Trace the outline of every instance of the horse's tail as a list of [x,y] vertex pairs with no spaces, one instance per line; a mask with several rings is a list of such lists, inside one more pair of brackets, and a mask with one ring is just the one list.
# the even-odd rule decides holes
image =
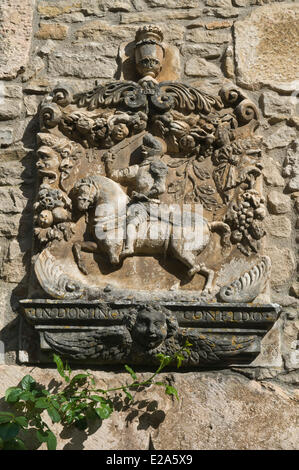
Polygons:
[[230,240],[231,234],[231,230],[228,224],[225,223],[220,221],[216,221],[214,222],[210,222],[209,225],[210,231],[213,232],[219,233],[220,237],[220,241],[221,245],[225,252],[226,251],[230,249],[231,249],[231,244]]

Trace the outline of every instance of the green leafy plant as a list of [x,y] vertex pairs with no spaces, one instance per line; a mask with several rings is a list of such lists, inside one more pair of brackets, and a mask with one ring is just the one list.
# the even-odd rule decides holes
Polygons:
[[42,416],[45,410],[53,423],[61,423],[63,427],[74,425],[82,430],[88,428],[88,420],[101,420],[108,419],[114,410],[113,394],[117,392],[123,393],[128,402],[133,402],[133,392],[142,390],[151,385],[164,387],[165,393],[179,400],[177,389],[165,381],[156,381],[157,375],[172,362],[176,362],[177,367],[181,366],[182,362],[190,352],[189,348],[191,344],[187,340],[185,346],[172,356],[158,354],[159,365],[156,371],[146,380],[138,380],[137,375],[131,367],[125,364],[125,368],[132,378],[131,383],[112,388],[104,389],[97,388],[93,375],[87,371],[74,375],[68,364],[64,364],[61,358],[57,354],[52,355],[58,371],[65,383],[62,390],[56,393],[52,393],[37,383],[31,375],[24,376],[19,387],[9,387],[5,393],[5,401],[12,407],[14,412],[0,412],[0,450],[27,450],[24,441],[20,436],[21,431],[23,436],[34,433],[40,445],[45,442],[48,450],[56,450],[57,444],[56,436]]

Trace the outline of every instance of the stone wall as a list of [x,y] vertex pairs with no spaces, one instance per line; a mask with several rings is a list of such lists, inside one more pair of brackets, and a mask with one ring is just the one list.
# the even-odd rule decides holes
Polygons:
[[[0,372],[5,378],[1,383],[1,397],[8,386],[16,384],[27,368],[18,364],[19,299],[25,298],[30,274],[32,227],[32,207],[35,191],[35,137],[39,124],[35,116],[41,99],[60,81],[70,84],[79,91],[92,88],[96,80],[103,84],[114,78],[120,78],[124,44],[131,41],[140,24],[155,23],[162,27],[167,42],[173,46],[174,77],[215,95],[224,82],[235,82],[260,109],[261,125],[259,132],[263,137],[264,188],[267,200],[266,239],[266,252],[272,260],[271,301],[280,304],[283,308],[280,318],[264,339],[262,352],[249,369],[244,370],[172,374],[182,400],[177,404],[150,390],[146,399],[157,401],[160,414],[144,411],[145,417],[126,421],[128,412],[117,414],[85,442],[77,435],[61,436],[61,449],[71,440],[73,448],[146,449],[151,436],[156,449],[225,449],[269,448],[284,449],[298,448],[299,436],[295,429],[296,404],[298,400],[299,330],[298,308],[299,302],[298,263],[299,197],[298,116],[299,64],[297,47],[299,6],[296,2],[276,2],[258,0],[91,0],[55,1],[2,0],[0,8],[0,193],[0,341],[5,344],[0,349]],[[52,379],[52,370],[32,371],[46,384]],[[118,382],[118,375],[104,373],[106,382]],[[97,371],[98,379],[102,378],[103,372]]]

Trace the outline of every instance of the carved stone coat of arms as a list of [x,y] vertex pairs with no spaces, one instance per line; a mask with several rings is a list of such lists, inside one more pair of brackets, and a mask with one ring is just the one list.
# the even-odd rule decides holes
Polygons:
[[133,363],[143,365],[155,364],[157,352],[172,353],[181,348],[187,338],[192,345],[191,354],[184,362],[186,367],[250,362],[260,352],[260,340],[276,319],[279,307],[268,302],[267,287],[271,266],[270,259],[263,255],[265,204],[262,185],[261,138],[258,134],[259,114],[257,107],[234,84],[226,83],[216,97],[181,82],[160,80],[167,75],[167,45],[163,41],[163,32],[157,26],[144,26],[137,31],[131,61],[136,80],[118,80],[97,86],[91,91],[78,93],[60,83],[42,103],[39,112],[40,122],[36,163],[38,183],[34,212],[34,228],[33,265],[29,299],[22,301],[23,314],[40,334],[41,361],[53,350],[73,360],[104,364]]

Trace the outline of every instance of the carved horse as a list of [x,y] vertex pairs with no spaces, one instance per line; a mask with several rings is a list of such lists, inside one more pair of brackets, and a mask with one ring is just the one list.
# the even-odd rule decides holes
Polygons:
[[[79,180],[75,186],[75,197],[78,209],[82,212],[88,212],[94,241],[85,241],[75,242],[73,246],[73,253],[77,264],[82,273],[89,274],[81,256],[81,251],[88,252],[100,252],[108,255],[111,264],[118,265],[122,256],[123,243],[126,235],[126,215],[129,198],[120,185],[107,177],[96,175]],[[214,272],[203,264],[197,264],[196,258],[206,247],[210,240],[212,232],[219,232],[221,245],[225,249],[230,248],[230,229],[228,225],[222,222],[209,222],[204,218],[200,216],[201,231],[199,236],[190,241],[190,231],[182,221],[174,222],[167,217],[159,216],[155,218],[151,216],[150,220],[140,223],[135,244],[134,255],[156,255],[168,253],[188,267],[188,275],[191,279],[195,273],[201,273],[207,278],[204,291],[209,292],[212,287]]]

